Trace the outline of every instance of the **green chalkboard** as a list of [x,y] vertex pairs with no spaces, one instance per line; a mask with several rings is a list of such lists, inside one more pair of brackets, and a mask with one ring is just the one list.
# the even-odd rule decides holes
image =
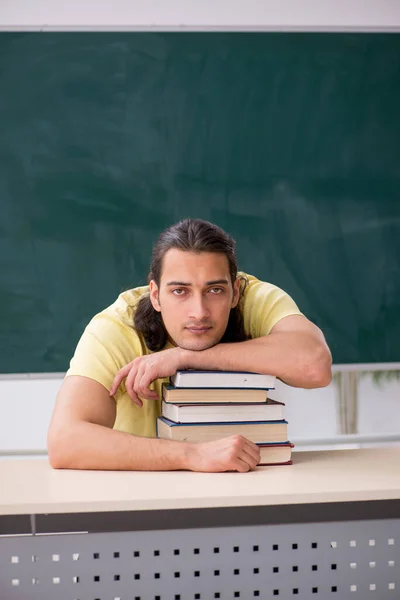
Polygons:
[[121,290],[145,282],[152,245],[161,229],[185,216],[206,218],[222,226],[237,239],[240,268],[285,288],[295,299],[305,314],[325,331],[336,362],[381,362],[400,361],[400,34],[285,33],[4,33],[0,33],[0,371],[4,373],[65,371],[80,334],[91,316],[112,302]]

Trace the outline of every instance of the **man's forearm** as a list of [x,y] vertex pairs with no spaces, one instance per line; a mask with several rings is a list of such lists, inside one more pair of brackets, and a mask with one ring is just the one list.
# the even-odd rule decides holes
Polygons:
[[274,375],[286,383],[296,387],[313,388],[326,386],[331,381],[331,356],[326,344],[316,342],[315,338],[302,332],[283,332],[238,343],[220,344],[202,351],[185,351],[185,364],[187,368],[233,371],[237,370],[250,371]]
[[64,427],[61,431],[55,432],[49,440],[48,447],[50,464],[56,469],[120,470],[176,470],[188,468],[188,453],[191,445],[182,442],[153,438],[147,438],[139,437],[105,427],[101,425],[85,422],[76,422]]

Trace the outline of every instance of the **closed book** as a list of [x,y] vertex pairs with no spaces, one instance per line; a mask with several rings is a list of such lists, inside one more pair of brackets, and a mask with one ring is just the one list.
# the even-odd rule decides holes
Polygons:
[[160,438],[191,442],[190,443],[211,441],[234,435],[242,435],[255,443],[261,443],[284,442],[288,441],[287,432],[287,421],[283,420],[277,421],[261,421],[251,422],[245,421],[226,423],[188,423],[184,424],[176,423],[164,417],[157,417],[157,436]]
[[162,401],[162,415],[168,419],[177,423],[216,422],[260,421],[272,421],[283,420],[284,405],[269,398],[266,402],[256,403],[238,403],[228,404],[224,403],[190,404],[175,404]]
[[260,451],[260,459],[259,466],[274,465],[281,465],[292,464],[291,456],[292,452],[293,445],[289,441],[284,443],[268,444],[258,444]]
[[273,389],[275,385],[275,376],[248,372],[214,371],[196,370],[183,370],[170,377],[170,381],[175,387],[196,388],[216,388],[220,387],[229,388],[250,388]]
[[179,404],[216,403],[220,404],[223,403],[261,403],[267,401],[268,393],[267,389],[241,388],[178,388],[172,385],[163,384],[163,397],[166,402]]

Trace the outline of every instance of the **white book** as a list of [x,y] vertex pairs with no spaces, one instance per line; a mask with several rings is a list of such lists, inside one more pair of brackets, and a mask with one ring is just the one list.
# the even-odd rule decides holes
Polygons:
[[284,419],[284,405],[271,399],[261,403],[226,404],[175,404],[162,401],[162,415],[168,419],[177,423],[218,422],[261,421],[272,421]]
[[156,424],[157,437],[162,438],[193,443],[210,441],[233,435],[241,435],[256,443],[287,442],[288,438],[287,431],[287,421],[283,420],[277,421],[248,421],[217,423],[176,423],[164,417],[157,417]]
[[186,388],[245,388],[274,389],[276,376],[249,372],[213,371],[197,370],[187,370],[183,371],[179,371],[169,379],[175,387]]

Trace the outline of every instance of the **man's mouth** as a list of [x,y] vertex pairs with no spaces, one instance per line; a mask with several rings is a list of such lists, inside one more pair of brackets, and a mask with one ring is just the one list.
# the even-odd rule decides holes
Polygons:
[[195,334],[199,335],[208,332],[211,328],[212,327],[204,326],[202,327],[186,327],[187,330],[192,333]]

